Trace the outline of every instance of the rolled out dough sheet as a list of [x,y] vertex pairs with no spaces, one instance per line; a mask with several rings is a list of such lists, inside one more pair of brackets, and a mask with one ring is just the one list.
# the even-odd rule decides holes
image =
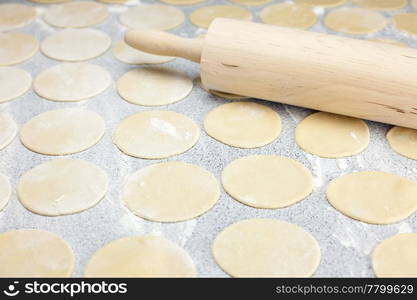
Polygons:
[[163,56],[155,55],[148,53],[140,51],[130,46],[123,41],[125,40],[120,40],[113,45],[112,52],[115,58],[122,62],[129,64],[141,65],[142,64],[160,64],[165,63],[171,61],[175,59],[175,57]]
[[263,23],[273,25],[303,29],[307,29],[313,25],[317,22],[317,18],[315,14],[312,9],[307,6],[286,2],[265,7],[260,13],[260,17]]
[[32,36],[24,33],[18,32],[6,32],[4,33],[0,32],[0,66],[14,65],[15,64],[21,63],[33,57],[38,50],[39,44],[37,40]]
[[72,249],[63,239],[52,233],[43,230],[27,229],[21,229],[5,232],[0,234],[0,277],[70,277],[74,268],[74,255]]
[[8,146],[14,139],[17,134],[18,130],[18,126],[17,125],[10,115],[6,113],[0,112],[0,150],[1,150]]
[[392,149],[396,152],[402,155],[411,159],[417,160],[417,130],[408,128],[394,126],[388,131],[387,135],[387,139]]
[[396,29],[403,32],[413,35],[417,35],[417,13],[399,13],[401,14],[394,15],[392,21],[393,19],[393,24]]
[[2,211],[6,206],[10,198],[11,194],[11,186],[8,178],[5,176],[1,174],[0,175],[0,211]]
[[192,12],[189,16],[190,22],[196,26],[203,28],[208,28],[211,22],[216,18],[220,17],[233,19],[250,21],[252,19],[252,15],[250,11],[241,7],[229,5],[209,5],[211,6],[206,6],[198,8]]
[[294,0],[295,3],[309,6],[314,7],[334,7],[339,6],[345,3],[348,0]]
[[406,6],[408,1],[404,0],[352,0],[353,4],[357,5],[363,8],[377,10],[395,10],[400,9]]
[[36,9],[31,6],[20,4],[15,4],[9,3],[0,4],[0,31],[6,31],[22,27],[27,25],[32,22],[35,18],[37,14]]
[[17,98],[27,92],[30,88],[32,83],[32,79],[31,75],[27,72],[19,68],[15,67],[0,67],[0,103],[2,103]]
[[94,254],[88,263],[85,270],[85,277],[116,277],[196,277],[197,273],[192,259],[186,251],[172,242],[162,237],[156,236],[146,235],[144,236],[135,236],[127,237],[112,241],[101,248]]
[[250,6],[254,6],[263,5],[268,3],[272,1],[273,0],[228,0],[231,2],[242,5]]
[[320,262],[320,249],[318,243],[312,235],[300,227],[286,222],[273,219],[248,219],[231,225],[225,228],[214,240],[212,249],[215,260],[222,269],[233,277],[310,277],[316,270]]

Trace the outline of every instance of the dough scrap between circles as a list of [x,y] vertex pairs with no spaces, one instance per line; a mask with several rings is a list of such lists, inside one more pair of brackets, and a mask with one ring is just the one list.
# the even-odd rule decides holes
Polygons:
[[406,6],[407,2],[406,0],[353,0],[352,3],[366,9],[379,10],[385,11],[391,10],[395,10],[400,9]]
[[24,33],[18,32],[0,32],[0,66],[6,66],[21,63],[33,57],[38,50],[39,44],[37,40],[32,36]]
[[223,186],[227,193],[233,198],[244,204],[257,208],[279,208],[286,207],[300,201],[306,197],[312,192],[313,186],[313,180],[310,171],[297,161],[284,157],[272,155],[254,155],[240,158],[227,165],[223,171],[221,178]]
[[93,146],[103,137],[105,130],[105,125],[104,121],[96,112],[88,110],[75,108],[67,108],[44,112],[36,116],[27,122],[21,129],[20,134],[20,138],[25,147],[35,152],[48,155],[65,155],[80,152]]
[[293,1],[297,4],[306,5],[312,7],[334,7],[339,6],[345,3],[348,0],[295,0]]
[[370,137],[369,130],[365,122],[359,119],[340,115],[322,112],[318,112],[310,115],[300,122],[297,126],[295,132],[295,141],[304,151],[321,157],[330,158],[337,158],[349,156],[357,154],[363,151],[368,146]]
[[221,105],[209,112],[205,118],[204,123],[204,128],[208,135],[225,144],[236,147],[245,148],[253,148],[265,146],[275,140],[279,136],[281,129],[281,120],[279,114],[267,106],[251,102],[234,102]]
[[136,6],[127,10],[120,15],[120,22],[127,27],[133,29],[148,29],[167,30],[172,29],[182,24],[185,20],[185,16],[183,12],[179,9],[171,6],[159,4],[140,4]]
[[0,277],[70,277],[74,268],[74,255],[72,250],[66,241],[54,234],[44,230],[28,229],[21,229],[5,232],[0,234],[0,266]]
[[388,173],[376,171],[363,171],[342,176],[331,181],[327,188],[326,192],[329,203],[337,210],[348,217],[364,222],[372,224],[389,224],[398,222],[405,219],[417,210],[417,183],[396,175]]
[[101,169],[93,164],[86,161],[75,159],[55,159],[39,165],[29,170],[22,175],[17,186],[17,191],[18,197],[23,206],[34,213],[46,216],[57,216],[73,214],[86,210],[96,205],[104,196],[107,190],[108,184],[108,179],[106,173]]
[[18,127],[14,120],[7,114],[5,113],[0,113],[0,150],[1,150],[8,146],[14,139],[17,134],[18,130]]
[[158,159],[165,158],[185,152],[194,146],[198,140],[199,136],[199,128],[191,119],[181,114],[170,111],[147,111],[136,113],[121,121],[113,133],[113,142],[122,152],[135,157],[149,159]]
[[167,239],[157,236],[146,235],[127,237],[112,241],[101,248],[94,254],[88,263],[85,270],[85,277],[102,277],[107,278],[112,277],[116,278],[131,277],[196,277],[197,273],[192,259],[185,250]]
[[393,236],[383,241],[377,245],[373,252],[372,261],[374,272],[377,277],[388,277],[393,278],[397,277],[404,278],[417,278],[417,233],[402,233]]
[[413,35],[417,35],[417,13],[399,13],[401,14],[394,15],[392,21],[393,19],[393,24],[396,29],[405,33]]
[[32,77],[28,72],[16,67],[0,67],[0,103],[12,100],[21,96],[29,90],[31,86],[32,82]]
[[105,52],[111,46],[111,39],[107,34],[101,31],[93,29],[65,29],[53,34],[44,39],[41,45],[41,50],[43,54],[53,59],[64,61],[81,61],[91,59],[99,56]]
[[0,5],[0,31],[6,31],[26,26],[34,20],[37,14],[36,9],[31,6],[20,4],[5,3]]
[[162,2],[167,4],[176,5],[190,5],[199,3],[207,1],[208,0],[159,0]]
[[371,41],[386,44],[402,47],[408,47],[407,43],[406,45],[405,43],[390,39],[377,38],[369,39],[369,41]]
[[377,12],[365,9],[352,7],[342,7],[344,8],[339,8],[332,11],[324,18],[324,22],[327,27],[334,31],[349,34],[367,34],[376,32],[384,28],[387,24],[387,19],[381,14]]
[[86,1],[74,1],[72,2],[64,3],[51,6],[44,14],[44,20],[49,24],[53,26],[65,28],[79,28],[92,26],[100,23],[104,21],[109,15],[108,8],[104,5],[96,2]]
[[192,12],[189,16],[190,22],[196,26],[207,29],[212,21],[216,18],[220,17],[232,19],[243,20],[249,21],[252,20],[252,16],[251,12],[243,8],[238,6],[226,5],[209,5],[211,6],[206,6],[198,8]]
[[317,268],[320,262],[320,249],[318,243],[312,235],[300,227],[286,222],[272,219],[248,219],[231,225],[224,229],[216,238],[213,243],[212,251],[216,262],[225,272],[234,277],[311,277]]
[[0,175],[0,211],[2,211],[6,206],[8,202],[11,195],[11,186],[9,181],[7,177],[1,174]]
[[148,66],[145,67],[134,69],[124,74],[117,82],[117,88],[118,92],[122,98],[131,103],[148,106],[160,106],[170,104],[181,100],[189,95],[193,87],[193,81],[185,74],[176,70],[157,66]]
[[263,9],[260,13],[260,17],[263,23],[280,26],[287,27],[303,29],[307,29],[313,25],[317,22],[317,18],[315,14],[312,9],[308,6],[285,2],[268,6]]
[[254,6],[263,5],[272,1],[273,0],[228,0],[231,2],[242,5],[250,6]]
[[34,81],[34,91],[40,96],[49,100],[63,102],[79,101],[93,97],[101,93],[110,85],[111,79],[110,74],[106,70],[99,66],[88,63],[61,63],[45,70],[38,74]]
[[396,152],[402,155],[411,159],[417,160],[417,130],[408,128],[394,126],[388,131],[387,135],[387,139],[392,149]]
[[122,62],[129,64],[141,65],[142,64],[160,64],[165,63],[171,61],[175,59],[175,57],[163,56],[156,55],[140,51],[130,46],[123,41],[125,40],[121,40],[114,44],[112,50],[112,54],[113,52],[114,57]]

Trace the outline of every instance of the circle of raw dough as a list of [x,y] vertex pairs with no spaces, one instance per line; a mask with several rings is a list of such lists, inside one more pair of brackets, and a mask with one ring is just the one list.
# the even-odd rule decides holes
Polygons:
[[212,208],[217,201],[220,195],[220,190],[216,179],[211,173],[200,167],[195,165],[182,162],[172,161],[151,165],[143,168],[131,175],[128,179],[123,190],[123,202],[134,214],[146,219],[159,222],[175,222],[188,220],[203,214]]
[[417,35],[417,13],[402,13],[393,16],[393,24],[396,29],[412,35]]
[[373,252],[372,259],[373,268],[376,276],[379,277],[386,277],[417,278],[417,233],[401,233],[393,236],[383,241],[377,245]]
[[396,152],[402,155],[411,159],[417,160],[417,130],[408,128],[400,127],[395,126],[388,131],[387,135],[387,139],[392,149]]
[[103,277],[107,278],[112,277],[190,277],[195,277],[197,273],[193,261],[187,252],[182,248],[167,239],[157,236],[146,235],[127,237],[112,241],[101,248],[94,254],[88,263],[85,270],[85,277]]
[[326,192],[329,203],[337,210],[347,216],[360,221],[373,224],[391,224],[405,219],[410,215],[417,210],[417,199],[415,196],[417,193],[417,183],[396,175],[388,173],[376,171],[366,171],[349,174],[332,180],[328,186]]
[[181,100],[188,96],[193,87],[193,81],[185,74],[176,70],[163,67],[149,66],[146,67],[134,69],[124,74],[117,82],[117,88],[118,92],[122,98],[131,103],[148,106],[160,106],[170,104]]
[[252,148],[261,147],[270,143],[276,139],[279,135],[281,130],[281,120],[279,114],[267,106],[251,102],[233,102],[221,105],[209,112],[205,118],[204,123],[204,128],[208,135],[225,144],[236,147],[245,148]]
[[263,5],[272,1],[273,0],[228,0],[230,1],[241,5],[252,6]]
[[38,41],[30,35],[19,32],[9,32],[1,33],[0,31],[0,65],[4,66],[17,64],[25,61],[31,58],[38,51],[39,45]]
[[78,101],[93,97],[101,93],[110,85],[111,79],[110,75],[106,70],[99,66],[88,63],[63,63],[49,68],[38,74],[34,81],[34,91],[40,96],[53,101],[67,102],[72,101]]
[[387,20],[384,16],[377,12],[360,8],[348,7],[342,7],[334,10],[327,14],[324,20],[325,25],[332,30],[338,32],[349,34],[366,34],[375,32],[380,30],[384,28],[387,24]]
[[57,216],[77,213],[88,209],[97,204],[104,196],[107,190],[108,184],[107,174],[101,169],[93,164],[86,161],[75,159],[57,159],[40,164],[24,173],[21,177],[18,183],[17,190],[18,197],[23,206],[34,213],[47,216]]
[[363,8],[375,10],[395,10],[400,9],[406,6],[407,2],[406,0],[353,0],[352,2],[357,5]]
[[299,226],[282,221],[271,219],[248,219],[231,225],[226,228],[215,238],[212,248],[213,255],[218,265],[227,273],[234,277],[310,277],[316,270],[320,262],[320,249],[318,244],[314,237]]
[[4,209],[11,195],[11,186],[7,177],[1,174],[0,175],[0,211]]
[[240,158],[232,162],[226,166],[222,173],[221,178],[223,186],[227,193],[233,198],[244,204],[258,208],[280,208],[289,206],[305,198],[312,192],[313,184],[313,180],[310,171],[297,161],[285,157],[272,155],[254,155]]
[[120,15],[120,22],[124,25],[130,28],[135,29],[150,29],[167,30],[172,29],[180,25],[184,22],[185,18],[184,13],[180,9],[173,7],[165,5],[159,4],[140,4],[136,6],[127,10]]
[[207,6],[201,7],[193,11],[189,16],[190,22],[196,26],[203,28],[208,28],[211,22],[216,18],[220,17],[232,19],[243,20],[249,21],[252,20],[252,15],[250,11],[241,7],[228,5],[211,5]]
[[310,115],[300,122],[297,126],[295,132],[295,141],[304,151],[321,157],[334,158],[349,156],[360,153],[368,146],[370,137],[369,130],[367,124],[362,120],[350,117],[334,114],[322,112],[318,112]]
[[206,92],[210,93],[215,96],[222,98],[234,100],[239,100],[246,99],[249,97],[234,94],[222,92],[214,90],[210,90],[203,86],[201,79],[202,78],[198,78],[197,81],[200,87],[206,91]]
[[58,236],[47,231],[32,229],[21,229],[5,232],[0,234],[0,266],[0,277],[70,277],[74,268],[74,255],[72,250],[68,243]]
[[17,134],[18,130],[17,124],[14,121],[9,115],[4,113],[0,113],[0,150],[4,149],[7,146],[11,143]]
[[32,83],[32,79],[31,75],[27,72],[19,68],[15,67],[0,67],[0,83],[1,81],[0,90],[0,103],[2,103],[16,98],[22,95],[27,92],[30,88]]
[[296,28],[303,29],[309,28],[317,22],[317,18],[315,14],[310,7],[305,6],[286,2],[272,5],[264,8],[260,13],[260,17],[263,23],[280,26]]
[[65,29],[49,36],[45,39],[43,41],[41,45],[41,50],[43,54],[53,59],[64,61],[81,61],[91,59],[99,56],[105,52],[111,46],[111,40],[108,35],[101,31],[93,29]]
[[96,2],[78,1],[70,2],[51,6],[44,14],[44,20],[49,24],[57,27],[72,28],[77,28],[93,26],[102,22],[109,16],[108,8],[104,5]]
[[6,31],[22,27],[32,22],[35,18],[37,14],[35,7],[19,4],[6,3],[0,5],[0,31]]
[[119,42],[115,43],[112,49],[112,54],[113,52],[114,57],[122,62],[129,64],[138,64],[136,65],[145,64],[158,64],[165,63],[171,61],[175,59],[175,57],[163,56],[156,55],[140,51],[130,46],[123,41],[125,40],[120,40]]
[[409,47],[406,44],[395,40],[379,38],[368,39],[371,41],[386,44],[393,45],[401,47]]
[[162,2],[167,4],[176,5],[190,5],[199,3],[207,1],[208,0],[159,0]]
[[115,144],[122,152],[135,157],[150,159],[160,159],[176,155],[185,152],[195,145],[199,137],[199,128],[191,119],[181,114],[170,111],[146,111],[144,112],[136,113],[121,121],[115,130],[113,136],[113,140]]
[[96,112],[88,110],[75,108],[67,108],[49,111],[40,114],[31,119],[21,128],[20,135],[21,141],[25,147],[35,152],[48,155],[65,155],[80,152],[93,146],[103,137],[105,130],[105,125],[104,121]]
[[295,3],[309,6],[314,7],[334,7],[339,6],[345,3],[348,0],[294,0]]

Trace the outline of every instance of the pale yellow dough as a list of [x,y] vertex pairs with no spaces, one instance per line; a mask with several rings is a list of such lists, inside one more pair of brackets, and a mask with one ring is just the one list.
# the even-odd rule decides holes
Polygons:
[[31,75],[27,72],[19,68],[15,67],[0,67],[0,103],[2,103],[16,98],[22,95],[27,92],[30,88],[32,83],[32,79]]
[[368,39],[371,41],[381,43],[392,45],[398,46],[401,47],[409,47],[406,44],[395,40],[379,38]]
[[317,18],[315,14],[311,8],[303,5],[293,4],[295,3],[284,2],[286,3],[281,3],[272,5],[264,8],[260,13],[260,17],[263,23],[273,25],[303,29],[307,29],[313,25],[317,22]]
[[208,28],[210,24],[214,19],[219,17],[232,19],[243,20],[249,21],[252,20],[252,15],[250,11],[241,7],[228,5],[209,5],[211,6],[206,6],[198,8],[192,12],[189,16],[190,22],[195,25],[202,28]]
[[224,271],[234,277],[311,277],[320,263],[320,249],[318,243],[312,235],[300,227],[286,222],[273,219],[248,219],[231,225],[222,231],[214,240],[212,249],[215,260]]
[[211,173],[200,167],[195,165],[182,162],[171,161],[152,165],[143,168],[131,175],[128,179],[123,190],[123,202],[133,213],[143,218],[154,221],[163,222],[175,222],[188,220],[201,215],[213,207],[220,195],[220,190],[216,179]]
[[181,100],[188,96],[193,87],[193,81],[185,74],[176,70],[163,67],[149,67],[140,68],[134,69],[124,74],[117,82],[117,89],[121,97],[130,103],[148,106],[160,106],[170,104]]
[[123,4],[131,0],[98,0],[99,2],[111,4]]
[[44,39],[41,45],[41,50],[43,54],[53,59],[64,61],[81,61],[91,59],[99,56],[109,49],[112,41],[108,35],[101,31],[93,29],[66,29],[51,35]]
[[371,33],[376,32],[384,28],[387,24],[387,19],[381,14],[377,12],[360,8],[350,7],[346,7],[342,8],[339,8],[332,11],[325,17],[324,22],[326,26],[335,31],[348,34],[367,34]]
[[32,22],[35,18],[37,14],[36,10],[34,7],[26,5],[9,3],[5,3],[0,5],[0,31],[6,31],[22,27],[27,25]]
[[[222,92],[213,90],[210,90],[203,86],[201,79],[199,77],[197,81],[201,88],[215,96],[222,98],[234,100],[239,100],[246,99],[249,97],[239,95]],[[201,37],[196,37],[199,38]]]
[[79,28],[92,26],[100,23],[104,21],[109,15],[108,8],[104,5],[96,2],[88,1],[73,1],[67,3],[59,4],[51,6],[44,14],[44,20],[51,25],[58,27],[69,28]]
[[155,55],[148,53],[140,51],[130,46],[123,41],[125,40],[121,40],[114,44],[112,50],[112,54],[113,52],[114,57],[122,62],[129,64],[135,64],[139,65],[144,64],[158,64],[165,63],[171,61],[175,59],[175,57],[163,56]]
[[21,128],[20,135],[21,142],[29,149],[38,153],[50,155],[65,155],[80,152],[89,148],[96,144],[102,137],[105,131],[105,125],[104,121],[96,112],[88,110],[75,108],[65,108],[56,110],[48,111],[38,115],[30,120]]
[[122,277],[195,277],[197,273],[193,261],[186,251],[172,242],[162,237],[148,235],[127,237],[112,241],[101,248],[94,254],[88,263],[85,270],[85,277],[113,277],[117,278]]
[[252,6],[263,5],[272,1],[273,0],[228,0],[230,1],[241,5]]
[[348,0],[294,0],[295,3],[309,6],[314,7],[335,7],[343,4]]
[[267,106],[251,102],[234,102],[221,105],[208,113],[204,121],[204,128],[208,135],[221,142],[231,146],[243,148],[252,148],[261,147],[272,142],[279,136],[281,129],[281,120],[279,114]]
[[221,179],[224,188],[229,195],[240,202],[253,207],[260,208],[282,208],[293,204],[305,198],[312,192],[313,184],[312,176],[309,170],[297,161],[282,156],[268,155],[254,155],[240,158],[232,162],[226,166],[222,173]]
[[408,1],[404,0],[352,0],[353,4],[354,4],[367,9],[378,10],[395,10],[400,9],[406,6]]
[[71,1],[73,0],[28,0],[35,3],[50,4],[61,3]]
[[93,97],[101,93],[110,85],[111,79],[110,75],[106,70],[99,66],[87,63],[62,63],[45,70],[38,74],[34,81],[34,91],[40,96],[53,101],[59,101],[63,102],[78,101]]
[[34,54],[38,51],[39,45],[38,41],[30,35],[24,33],[18,32],[9,32],[1,33],[0,31],[0,65],[3,66],[12,65],[24,62],[34,56]]
[[394,16],[393,17],[393,24],[396,29],[412,35],[417,35],[417,13],[402,13]]
[[184,22],[185,18],[184,13],[180,9],[170,6],[159,4],[139,4],[139,5],[129,9],[124,12],[120,15],[120,22],[124,25],[130,28],[135,29],[148,29],[167,30],[172,29],[180,25]]
[[74,255],[72,250],[66,241],[54,234],[44,230],[26,229],[17,230],[5,232],[0,234],[0,277],[70,277],[74,268]]
[[369,130],[365,122],[359,119],[323,112],[319,112],[310,115],[297,125],[295,133],[295,141],[305,151],[318,156],[329,158],[335,158],[349,156],[360,153],[368,146],[370,137]]
[[373,253],[372,258],[373,268],[376,276],[384,278],[384,277],[417,278],[417,233],[402,233],[391,237],[383,241],[377,245]]
[[167,4],[178,5],[190,5],[207,1],[208,0],[159,0],[162,2]]
[[414,9],[417,9],[417,0],[411,0],[411,4]]
[[0,175],[0,211],[2,211],[6,206],[8,202],[11,195],[11,186],[9,181],[7,177],[1,174]]
[[93,164],[86,161],[75,159],[57,159],[40,164],[24,173],[20,179],[17,188],[17,193],[20,201],[25,208],[37,214],[48,216],[57,216],[78,213],[94,206],[103,198],[107,190],[108,184],[107,174],[101,169]]
[[176,155],[185,152],[195,145],[199,137],[199,128],[192,120],[185,116],[175,112],[169,111],[147,111],[138,113],[132,115],[120,122],[113,134],[113,141],[118,148],[123,152],[129,155],[136,157],[150,159],[160,159]]
[[388,173],[376,171],[364,171],[342,176],[331,181],[327,188],[327,198],[331,205],[336,209],[347,216],[360,221],[373,224],[391,224],[405,219],[417,210],[417,183],[396,175]]
[[387,135],[387,139],[392,149],[398,153],[411,159],[417,160],[417,130],[408,128],[400,127],[393,127],[388,131]]
[[8,114],[4,113],[0,113],[0,150],[4,149],[7,146],[12,142],[17,134],[18,130],[17,124],[15,122]]

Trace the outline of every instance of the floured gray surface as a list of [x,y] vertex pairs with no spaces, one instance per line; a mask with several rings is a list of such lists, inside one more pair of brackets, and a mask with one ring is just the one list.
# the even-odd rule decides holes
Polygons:
[[[0,232],[21,228],[37,228],[52,231],[67,240],[75,251],[77,265],[73,276],[82,276],[87,261],[98,248],[115,239],[130,235],[149,234],[159,234],[182,246],[189,252],[196,264],[200,276],[227,276],[215,263],[211,253],[211,244],[216,235],[228,225],[243,219],[258,217],[276,218],[299,225],[311,233],[319,242],[322,254],[321,263],[314,276],[325,277],[373,276],[370,253],[378,242],[399,232],[417,231],[417,212],[401,223],[390,225],[370,225],[356,221],[344,216],[331,207],[325,197],[325,187],[330,180],[341,175],[360,170],[379,170],[394,173],[417,181],[417,162],[398,155],[391,150],[384,135],[391,126],[368,122],[372,138],[369,148],[359,155],[344,159],[323,159],[307,154],[299,149],[294,140],[294,126],[308,114],[309,110],[257,100],[280,113],[283,123],[281,136],[271,144],[258,149],[238,149],[221,144],[205,134],[202,127],[204,117],[212,108],[229,101],[209,95],[194,82],[194,89],[187,98],[177,103],[157,108],[179,112],[193,119],[201,127],[201,136],[196,146],[185,153],[169,159],[153,161],[134,158],[123,154],[112,144],[111,135],[119,121],[136,112],[155,109],[131,104],[121,99],[115,90],[115,81],[134,66],[124,64],[113,58],[111,51],[107,51],[104,55],[89,61],[102,66],[112,73],[113,84],[105,92],[91,99],[76,103],[58,103],[44,100],[31,91],[16,100],[0,105],[0,110],[9,113],[20,126],[37,114],[49,110],[68,107],[81,107],[96,111],[105,119],[107,128],[104,138],[95,146],[81,153],[65,156],[87,160],[103,168],[110,177],[110,188],[105,198],[95,207],[79,214],[60,217],[45,217],[28,212],[18,201],[14,192],[7,207],[0,214]],[[315,191],[303,201],[284,209],[257,209],[246,206],[230,198],[223,190],[220,199],[213,209],[201,216],[190,221],[169,224],[146,221],[135,216],[121,204],[122,186],[127,176],[142,167],[162,161],[178,160],[199,165],[212,172],[219,181],[222,169],[234,159],[250,154],[273,154],[282,155],[298,160],[313,172],[315,179]],[[0,172],[10,178],[14,191],[19,177],[30,168],[54,158],[34,153],[24,148],[17,137],[13,143],[0,152]],[[118,23],[118,16],[126,7],[115,5],[108,5],[112,15],[105,22],[93,27],[109,34],[113,43],[121,39],[125,28]],[[33,77],[44,69],[59,63],[37,52],[34,58],[18,66],[30,72]],[[21,30],[35,36],[40,40],[59,29],[46,25],[39,16],[36,21]],[[395,38],[417,48],[417,39],[408,38],[389,26],[382,31],[365,37]],[[165,65],[183,71],[196,78],[198,74],[198,65],[178,59]],[[185,24],[172,31],[184,36],[194,37],[206,31],[192,26],[187,19]],[[205,5],[229,2],[210,0],[203,3],[181,7],[188,16],[193,9]],[[283,1],[275,0],[268,4],[251,8],[256,21],[260,21],[257,13],[265,6]],[[320,20],[311,30],[327,32]],[[28,1],[15,0],[30,5],[36,5]],[[316,9],[317,13],[322,16],[324,10]],[[390,14],[413,9],[409,7]],[[139,2],[133,0],[128,5],[134,5]],[[13,1],[0,0],[1,4]],[[48,5],[37,5],[44,8]]]

